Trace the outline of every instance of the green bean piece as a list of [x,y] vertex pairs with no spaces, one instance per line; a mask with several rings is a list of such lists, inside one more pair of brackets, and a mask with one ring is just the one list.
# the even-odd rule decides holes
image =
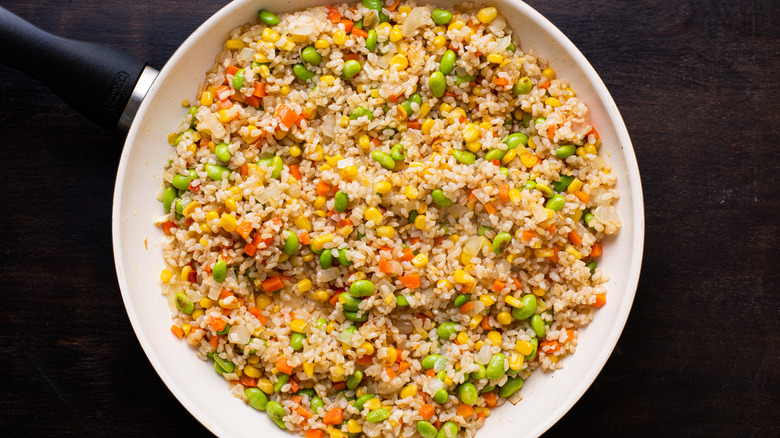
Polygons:
[[261,411],[265,410],[268,402],[267,395],[260,390],[254,387],[250,387],[245,389],[245,395],[247,398],[249,405],[256,409]]
[[212,267],[212,275],[215,281],[220,283],[225,281],[227,272],[227,265],[225,260],[219,259]]
[[486,153],[485,157],[485,161],[501,160],[507,152],[508,151],[496,148],[492,149]]
[[229,144],[222,142],[217,144],[215,148],[215,154],[219,160],[223,162],[227,162],[231,159],[232,155],[229,149]]
[[527,94],[531,91],[533,85],[530,78],[525,76],[519,79],[513,86],[513,94],[516,96]]
[[353,297],[365,297],[373,295],[375,291],[375,287],[374,283],[369,280],[359,280],[352,283],[350,287],[349,292]]
[[403,161],[405,158],[405,152],[403,146],[399,143],[398,143],[391,148],[390,157],[395,161]]
[[180,190],[188,190],[189,185],[193,179],[191,175],[182,175],[177,173],[177,174],[173,176],[172,183],[173,187]]
[[524,382],[522,378],[518,376],[510,377],[506,382],[501,388],[499,392],[499,397],[508,397],[520,390]]
[[546,325],[542,317],[538,314],[533,314],[530,319],[530,325],[532,329],[537,336],[537,337],[542,338],[546,335]]
[[357,370],[346,379],[346,387],[351,390],[355,390],[359,385],[363,379],[363,371]]
[[454,322],[444,322],[439,325],[437,331],[440,339],[445,340],[449,340],[452,336],[456,335],[458,330],[457,328],[458,324]]
[[470,378],[474,380],[480,380],[485,378],[486,376],[486,368],[485,366],[481,364],[477,364],[477,365],[479,369],[475,371],[470,374]]
[[455,52],[450,49],[445,52],[441,59],[439,71],[445,75],[451,73],[455,67],[456,59],[457,57]]
[[292,332],[290,336],[290,345],[295,351],[299,351],[304,348],[302,342],[306,338],[306,334],[296,332]]
[[213,357],[215,361],[215,365],[219,367],[225,373],[232,373],[235,369],[235,365],[232,361],[226,360],[221,358],[215,355]]
[[343,212],[347,209],[349,201],[349,197],[346,192],[339,190],[335,195],[334,211],[339,212]]
[[571,144],[563,145],[557,147],[555,153],[558,158],[564,160],[573,155],[576,151],[576,146]]
[[303,61],[313,65],[318,66],[321,64],[323,59],[321,54],[317,50],[314,46],[307,46],[301,50],[301,58]]
[[333,261],[333,257],[332,253],[330,249],[326,249],[321,252],[319,260],[319,263],[322,269],[329,269],[332,265]]
[[493,240],[492,244],[492,248],[495,254],[499,254],[503,253],[509,245],[511,243],[512,237],[508,232],[502,232],[497,234]]
[[269,26],[273,26],[278,25],[280,21],[279,17],[272,13],[268,11],[264,10],[259,10],[259,19],[264,23]]
[[554,211],[558,211],[562,210],[565,204],[565,197],[560,194],[555,194],[546,202],[545,207],[550,209]]
[[234,75],[232,81],[233,88],[236,90],[240,90],[243,87],[244,83],[244,74],[245,70],[243,69],[239,69]]
[[356,399],[353,405],[357,410],[362,411],[363,407],[363,406],[367,401],[372,399],[376,397],[374,394],[366,394]]
[[458,391],[459,397],[463,403],[472,406],[476,403],[478,397],[478,393],[476,387],[472,383],[466,382],[459,385]]
[[310,405],[312,412],[316,414],[320,408],[324,408],[324,402],[319,396],[315,396],[311,398]]
[[458,308],[470,301],[471,294],[459,294],[455,299],[453,303],[454,307],[458,307]]
[[528,135],[521,133],[511,133],[503,142],[508,146],[508,149],[515,149],[521,144],[525,146],[528,142]]
[[586,264],[586,266],[589,270],[591,275],[593,275],[595,272],[597,268],[597,263],[593,261]]
[[474,164],[476,157],[472,152],[453,149],[451,152],[456,161],[462,164],[469,165]]
[[395,160],[393,160],[391,156],[384,152],[374,150],[371,154],[372,159],[379,163],[382,167],[386,169],[391,170],[395,169],[396,164]]
[[391,412],[386,409],[381,408],[370,412],[366,416],[366,421],[370,423],[379,423],[384,421],[391,416]]
[[205,169],[210,179],[214,181],[222,181],[226,172],[228,173],[228,179],[230,176],[230,171],[227,167],[219,165],[205,164]]
[[377,11],[381,11],[382,7],[382,3],[381,0],[362,0],[362,3],[366,8]]
[[446,90],[446,79],[443,73],[438,71],[431,74],[429,78],[429,86],[431,91],[434,96],[441,98],[445,94]]
[[298,251],[299,247],[299,242],[298,238],[296,234],[288,230],[284,230],[282,233],[282,237],[284,238],[284,241],[282,249],[285,254],[290,255],[294,254]]
[[499,168],[499,172],[505,176],[509,177],[509,169],[503,166]]
[[395,296],[396,300],[396,306],[401,307],[407,307],[410,305],[407,299],[407,298],[402,295],[397,295]]
[[506,356],[502,353],[497,353],[493,355],[486,368],[486,376],[488,379],[495,380],[500,378],[505,375],[506,370],[506,366],[507,360]]
[[465,75],[463,76],[457,76],[455,81],[455,85],[457,86],[462,84],[463,83],[467,83],[472,82],[476,80],[476,76]]
[[296,77],[305,82],[309,81],[315,77],[315,73],[307,69],[305,65],[301,63],[293,65],[293,72]]
[[194,310],[194,304],[187,296],[184,292],[180,292],[175,295],[175,303],[177,308],[182,312],[186,314],[191,314]]
[[273,388],[275,393],[279,393],[281,390],[282,386],[283,386],[288,383],[290,376],[289,374],[280,373],[277,378],[277,382],[274,384]]
[[423,368],[427,370],[435,368],[437,364],[446,365],[446,360],[443,356],[436,354],[427,355],[423,360],[421,364]]
[[352,261],[348,259],[348,250],[345,248],[340,248],[342,249],[338,249],[338,253],[337,258],[338,262],[343,266],[350,266],[352,263]]
[[451,21],[453,16],[451,12],[440,8],[435,8],[431,13],[431,17],[435,24],[439,26],[446,25]]
[[367,117],[369,121],[374,119],[374,117],[372,112],[366,108],[362,107],[357,107],[359,108],[356,108],[351,112],[349,116],[350,120],[356,120],[361,117]]
[[419,434],[420,434],[422,438],[436,438],[438,431],[430,422],[423,420],[417,421],[417,430]]
[[522,320],[526,319],[530,317],[535,313],[537,305],[537,301],[535,295],[531,294],[527,294],[520,299],[523,305],[522,307],[512,309],[511,313],[514,318],[518,320]]
[[451,421],[447,421],[442,425],[436,438],[456,438],[460,430],[460,426],[456,423]]
[[278,156],[274,156],[272,160],[272,170],[271,177],[275,179],[280,179],[283,168],[283,163],[282,158]]
[[449,398],[449,394],[447,390],[445,388],[441,388],[434,394],[433,399],[436,403],[443,404],[447,402]]
[[368,52],[373,52],[375,49],[377,44],[378,36],[376,30],[372,29],[368,32],[368,34],[366,38],[366,48],[370,51]]
[[482,394],[493,391],[495,389],[497,385],[487,385],[480,390],[479,389],[479,393]]
[[165,191],[163,197],[163,206],[166,213],[170,213],[172,202],[176,199],[177,195],[177,189],[173,186],[168,186]]
[[354,60],[349,60],[345,62],[342,72],[342,78],[345,80],[349,80],[358,74],[359,74],[362,69],[362,65],[358,61]]
[[342,293],[338,295],[338,300],[342,305],[342,309],[346,311],[355,312],[359,311],[359,307],[361,300],[350,295],[351,294]]
[[555,191],[560,192],[565,192],[568,188],[571,183],[574,179],[574,176],[565,175],[561,175],[561,179],[553,183],[553,187]]
[[438,205],[442,207],[448,207],[453,205],[454,203],[452,200],[446,197],[441,189],[434,189],[431,194],[433,201]]

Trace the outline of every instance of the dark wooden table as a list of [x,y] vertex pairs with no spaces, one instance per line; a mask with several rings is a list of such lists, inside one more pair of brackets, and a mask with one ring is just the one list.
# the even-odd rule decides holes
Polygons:
[[[612,1],[529,2],[568,35],[600,73],[621,111],[630,132],[642,174],[647,224],[643,271],[631,316],[615,351],[594,384],[568,414],[548,432],[548,436],[780,436],[780,311],[780,229],[777,224],[780,202],[780,5],[770,1]],[[5,301],[0,311],[0,434],[7,436],[207,436],[208,432],[180,405],[156,375],[137,342],[124,309],[115,276],[110,229],[113,184],[124,134],[99,128],[82,118],[35,80],[0,65],[0,140],[3,188],[0,192],[0,290]],[[0,4],[43,28],[62,36],[108,43],[137,54],[159,69],[188,34],[221,6],[221,2],[171,1],[1,0]]]

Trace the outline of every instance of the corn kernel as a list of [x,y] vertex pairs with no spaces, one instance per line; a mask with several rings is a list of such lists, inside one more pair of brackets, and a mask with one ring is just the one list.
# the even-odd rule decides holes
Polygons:
[[493,21],[497,17],[498,13],[497,9],[494,7],[485,7],[478,12],[477,17],[480,22],[484,24],[487,24]]
[[364,403],[364,407],[366,407],[370,410],[372,411],[378,409],[382,407],[381,401],[379,400],[380,399],[375,397],[371,399]]
[[329,299],[330,297],[329,293],[325,290],[318,290],[312,294],[312,298],[316,301],[325,301]]
[[163,283],[168,283],[173,277],[173,272],[172,272],[167,269],[163,269],[161,272],[160,278]]
[[390,62],[389,62],[391,66],[395,66],[397,71],[401,71],[406,69],[409,64],[408,60],[405,55],[397,54],[391,58]]
[[425,135],[430,134],[431,131],[435,124],[435,120],[433,119],[427,119],[421,126],[421,130]]
[[235,212],[237,209],[237,205],[236,201],[232,198],[226,198],[224,202],[226,208],[231,212]]
[[533,286],[535,287],[532,287],[532,293],[537,296],[543,296],[547,293],[546,292],[543,288],[537,286]]
[[531,343],[527,341],[520,340],[516,342],[515,347],[515,351],[525,356],[531,354],[532,352],[533,347]]
[[296,318],[291,321],[290,326],[291,330],[294,332],[300,333],[304,333],[306,330],[308,325],[306,321],[299,319]]
[[227,40],[225,44],[225,48],[229,50],[236,50],[240,49],[244,47],[244,43],[242,40],[238,39],[229,39],[231,40]]
[[482,147],[481,142],[479,141],[470,141],[472,142],[467,142],[465,146],[470,151],[474,153],[476,153],[480,151]]
[[572,180],[567,189],[567,193],[573,194],[580,190],[583,186],[583,182],[577,178],[574,178],[576,179]]
[[274,43],[278,41],[280,37],[279,33],[270,28],[264,28],[262,32],[262,40],[266,42]]
[[258,72],[262,78],[268,78],[270,75],[270,70],[268,66],[266,65],[260,65],[258,68]]
[[355,280],[365,280],[367,277],[365,273],[366,272],[358,271],[353,274]]
[[280,87],[280,94],[285,95],[289,94],[290,89],[289,85],[284,85]]
[[330,425],[328,430],[329,438],[345,438],[345,435],[338,429],[334,428]]
[[487,54],[487,58],[486,58],[488,62],[496,64],[500,64],[504,59],[503,55],[495,53]]
[[206,106],[210,106],[213,102],[214,98],[214,94],[212,90],[210,89],[206,91],[205,91],[201,94],[200,103],[202,105]]
[[223,213],[220,219],[219,224],[225,231],[231,232],[235,230],[237,225],[237,222],[235,217],[226,213]]
[[417,385],[411,384],[403,388],[400,392],[400,398],[415,397],[418,393],[418,389]]
[[456,269],[453,274],[454,281],[459,284],[463,284],[474,283],[476,279],[462,269]]
[[419,254],[413,258],[412,263],[415,267],[419,268],[424,266],[427,265],[428,261],[428,256],[425,254],[421,253]]
[[514,203],[515,204],[519,204],[521,200],[521,195],[522,197],[520,190],[516,189],[510,189],[510,190],[508,194],[510,201]]
[[549,80],[551,80],[555,79],[556,75],[556,73],[554,69],[547,67],[549,68],[545,68],[542,72],[542,75]]
[[324,196],[320,195],[315,198],[315,199],[313,204],[315,208],[320,209],[324,206],[327,201],[327,200]]
[[572,246],[569,246],[564,250],[573,257],[579,261],[582,257],[581,253],[578,251]]
[[317,39],[314,44],[315,48],[320,49],[325,49],[329,47],[331,45],[330,44],[327,40],[321,39]]
[[502,337],[500,333],[497,331],[493,330],[489,332],[488,331],[487,337],[488,341],[492,344],[496,346],[500,346],[502,343]]
[[516,371],[521,369],[524,361],[524,356],[521,355],[517,353],[514,353],[510,355],[509,360],[509,368]]
[[364,350],[366,355],[373,355],[375,351],[374,345],[368,342],[364,342],[358,347]]
[[362,427],[356,420],[352,419],[351,419],[347,421],[347,431],[350,433],[359,433],[363,431]]
[[459,333],[456,338],[456,342],[461,345],[465,344],[468,342],[469,338],[468,334],[464,331]]
[[499,323],[503,325],[510,325],[513,320],[513,318],[509,312],[503,311],[498,314],[496,318]]
[[391,42],[395,42],[399,41],[403,38],[403,34],[399,26],[395,25],[396,26],[393,26],[389,34],[389,38]]
[[299,292],[306,292],[312,289],[312,284],[311,280],[307,279],[302,279],[304,280],[299,281],[296,285]]
[[480,135],[480,131],[478,127],[472,123],[467,124],[462,133],[464,142],[469,143],[479,139]]
[[453,284],[448,280],[444,279],[442,279],[437,282],[437,288],[450,290],[453,288]]
[[413,186],[410,185],[405,187],[404,192],[405,195],[408,199],[413,200],[417,199],[419,192],[417,188]]
[[334,238],[333,234],[328,233],[317,237],[312,240],[312,245],[315,250],[319,251],[323,249],[325,244],[331,242]]
[[555,108],[559,107],[562,105],[560,101],[556,98],[552,97],[549,97],[545,99],[544,103]]
[[205,297],[200,300],[199,304],[205,309],[211,308],[213,305],[213,301],[210,299],[206,297]]
[[379,237],[383,237],[392,238],[395,236],[395,230],[393,227],[389,226],[381,226],[376,229],[376,233]]
[[388,347],[387,349],[387,353],[386,357],[382,359],[382,364],[387,367],[389,367],[393,365],[398,357],[398,352],[396,348],[392,347]]
[[294,224],[300,229],[307,231],[311,231],[312,227],[311,222],[307,217],[303,216],[299,216],[294,220]]
[[271,394],[274,393],[273,383],[267,378],[262,378],[258,380],[257,384],[257,388],[261,390],[263,392],[267,394]]
[[[477,342],[476,340],[474,347],[475,351],[479,351],[484,345],[484,341],[480,340],[478,340]],[[474,328],[479,324],[477,323]]]
[[350,179],[356,177],[358,174],[358,170],[356,166],[347,166],[342,170],[341,175],[344,178]]
[[426,215],[420,214],[415,218],[414,223],[415,227],[423,231],[427,229],[426,219]]
[[443,113],[448,113],[452,111],[453,109],[453,107],[447,103],[445,102],[443,102],[440,106],[440,112]]
[[474,409],[477,414],[481,414],[486,418],[490,416],[490,412],[491,412],[490,408],[484,407],[474,407]]
[[407,14],[411,12],[412,8],[408,5],[403,5],[398,8],[398,12],[402,14],[405,13]]
[[508,149],[501,161],[502,164],[507,165],[517,156],[517,149]]
[[256,296],[255,300],[255,304],[257,308],[263,309],[267,307],[271,304],[271,300],[269,296],[264,294],[260,294]]
[[188,281],[188,278],[191,271],[192,273],[192,267],[188,265],[187,265],[182,268],[180,275],[180,278],[184,281]]
[[379,210],[373,207],[371,207],[366,210],[364,214],[364,218],[368,221],[372,221],[375,225],[379,224],[382,220],[382,215]]
[[455,20],[450,23],[448,27],[448,31],[458,30],[466,26],[466,23],[462,20]]
[[346,41],[346,34],[344,30],[338,29],[332,34],[333,43],[339,45],[343,45]]
[[255,378],[255,379],[261,377],[262,373],[255,367],[251,365],[245,365],[243,369],[243,373],[247,375],[248,377]]
[[588,143],[583,146],[583,148],[586,154],[597,155],[598,152],[596,146],[592,144]]
[[518,299],[513,296],[509,295],[504,298],[506,304],[510,306],[515,308],[519,308],[523,306],[522,302]]
[[496,301],[495,297],[491,294],[487,294],[479,297],[479,300],[487,307],[492,306]]
[[370,138],[368,135],[364,134],[359,137],[359,141],[358,142],[360,147],[364,150],[368,150],[370,147]]
[[316,210],[314,211],[315,215],[316,215],[320,217],[325,217],[327,216],[327,212],[323,210]]
[[523,153],[520,157],[522,164],[526,167],[530,168],[534,166],[538,163],[538,157],[535,155],[531,153]]

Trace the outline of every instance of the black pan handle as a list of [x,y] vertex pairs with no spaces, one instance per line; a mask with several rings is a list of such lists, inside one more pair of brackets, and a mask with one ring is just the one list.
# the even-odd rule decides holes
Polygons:
[[[45,32],[0,6],[0,62],[29,74],[44,83],[72,107],[91,120],[101,125],[112,129],[117,127],[140,78],[149,75],[145,70],[155,71],[146,67],[146,62],[124,51],[92,43],[66,39]],[[146,88],[151,85],[151,80],[147,80]],[[135,110],[139,102],[134,102]]]

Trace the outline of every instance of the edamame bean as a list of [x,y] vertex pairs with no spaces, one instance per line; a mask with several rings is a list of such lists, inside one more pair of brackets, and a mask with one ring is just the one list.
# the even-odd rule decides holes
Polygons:
[[399,143],[398,143],[391,148],[391,152],[390,154],[391,158],[395,161],[403,161],[405,158],[405,152],[403,146]]
[[516,48],[514,44],[515,43],[510,43],[506,48],[507,51],[514,52]]
[[561,179],[553,183],[553,187],[555,191],[561,192],[565,192],[571,183],[574,179],[574,176],[565,175],[561,175]]
[[322,317],[322,318],[317,319],[316,324],[317,328],[320,329],[321,329],[327,325],[328,321],[326,318]]
[[433,201],[438,205],[442,207],[448,207],[453,205],[454,203],[453,201],[446,197],[441,189],[434,189],[431,194]]
[[508,397],[520,390],[524,382],[522,378],[518,376],[510,377],[506,382],[501,388],[499,392],[499,397]]
[[286,425],[284,421],[279,419],[273,418],[270,419],[276,424],[276,425],[282,429],[286,430]]
[[576,146],[571,144],[566,145],[562,145],[556,148],[556,156],[560,159],[564,160],[574,154],[576,150]]
[[493,391],[496,387],[496,385],[486,385],[486,386],[482,388],[479,392],[481,394],[482,394]]
[[223,181],[225,173],[228,173],[227,177],[229,178],[230,174],[230,170],[226,167],[221,165],[206,164],[205,169],[210,179],[214,181]]
[[340,248],[342,249],[338,249],[337,259],[339,263],[343,266],[350,266],[352,263],[352,261],[348,259],[348,250],[345,248]]
[[446,359],[440,355],[436,354],[432,354],[425,357],[421,364],[423,368],[427,370],[437,368],[443,368],[446,364]]
[[231,327],[230,324],[226,324],[226,325],[221,331],[217,331],[217,334],[220,335],[226,335],[229,331]]
[[273,158],[274,156],[270,154],[262,154],[258,159],[257,164],[260,165],[265,165],[265,166],[270,168],[272,165]]
[[466,382],[459,385],[458,391],[459,397],[463,403],[469,405],[473,406],[476,402],[478,397],[478,393],[476,387],[472,383]]
[[494,230],[492,228],[484,225],[479,225],[478,228],[478,235],[481,236],[490,237],[486,235]]
[[349,292],[353,297],[364,297],[371,296],[375,291],[375,287],[374,283],[369,280],[359,280],[352,283],[350,287]]
[[329,269],[332,265],[333,260],[333,256],[331,251],[330,249],[326,249],[320,254],[319,263],[322,269]]
[[219,373],[232,373],[235,369],[235,365],[232,361],[226,360],[214,355],[213,357],[215,361],[215,368],[218,367],[217,371],[221,370],[223,371]]
[[505,355],[501,353],[497,353],[493,355],[486,368],[486,376],[488,379],[495,380],[500,378],[504,375],[506,371],[506,367],[507,359]]
[[273,387],[275,393],[279,393],[281,390],[282,386],[283,386],[288,383],[290,376],[290,375],[282,373],[280,373],[277,378],[277,382],[275,383]]
[[315,73],[307,69],[304,64],[298,63],[293,66],[293,72],[295,76],[305,82],[310,80],[314,78]]
[[417,422],[417,430],[419,434],[420,434],[422,438],[436,438],[438,431],[430,422],[422,420]]
[[496,254],[500,254],[504,252],[511,242],[512,238],[510,234],[506,232],[502,232],[497,234],[493,240],[492,245],[493,250]]
[[177,174],[173,176],[172,183],[173,187],[180,190],[188,190],[189,185],[193,179],[191,175],[182,175],[177,173]]
[[354,60],[349,60],[345,62],[342,72],[342,78],[345,80],[349,80],[358,74],[359,74],[362,69],[361,65],[358,61]]
[[324,407],[324,401],[318,396],[313,396],[310,402],[310,407],[312,411],[313,412],[317,414],[319,409]]
[[448,24],[452,19],[452,12],[439,8],[435,8],[431,13],[431,17],[435,24],[440,26]]
[[528,180],[524,185],[523,188],[526,189],[531,190],[535,188],[537,184],[536,182],[532,180]]
[[586,266],[589,270],[591,275],[593,275],[595,272],[597,268],[597,263],[595,262],[591,262],[587,264],[586,265]]
[[559,211],[564,208],[565,202],[565,197],[560,194],[555,194],[546,202],[545,207],[550,209],[554,211]]
[[299,389],[299,391],[295,394],[300,395],[305,395],[309,397],[310,399],[314,396],[316,395],[316,391],[312,388],[302,388],[304,389]]
[[377,40],[378,38],[376,30],[372,29],[368,32],[368,34],[366,38],[366,48],[372,53],[375,49],[377,44]]
[[485,156],[485,161],[501,160],[503,158],[507,151],[496,148],[489,150]]
[[529,341],[532,345],[532,351],[529,355],[525,356],[525,361],[530,361],[534,360],[537,354],[538,348],[538,337],[534,337]]
[[229,149],[229,144],[222,142],[215,147],[215,154],[219,160],[223,162],[227,162],[231,159],[232,155]]
[[587,210],[583,212],[583,220],[585,224],[589,227],[593,227],[595,224],[595,216],[588,210]]
[[527,294],[520,299],[523,305],[522,307],[512,309],[511,313],[514,318],[518,320],[523,320],[528,318],[532,316],[535,312],[537,305],[537,301],[535,295],[531,294]]
[[168,186],[165,191],[163,197],[163,205],[165,212],[170,214],[172,202],[176,199],[177,195],[177,189],[173,186]]
[[438,433],[436,438],[456,438],[460,430],[460,425],[459,427],[457,423],[450,421],[444,423]]
[[367,8],[370,9],[377,11],[381,11],[382,7],[382,3],[381,0],[362,0],[362,4]]
[[386,409],[381,408],[373,411],[366,415],[366,421],[370,423],[379,423],[386,420],[391,415],[390,411]]
[[386,153],[379,151],[372,151],[371,157],[384,168],[390,170],[395,169],[396,163],[391,157],[391,156]]
[[264,23],[269,26],[273,26],[278,25],[280,21],[279,17],[272,13],[268,11],[264,10],[259,10],[259,19]]
[[433,399],[436,403],[443,404],[447,402],[449,398],[449,394],[445,388],[441,388],[434,394]]
[[278,420],[282,420],[285,414],[284,409],[281,404],[275,401],[268,401],[266,405],[266,411],[271,418]]
[[436,374],[436,376],[439,380],[443,382],[446,380],[447,376],[447,375],[446,371],[442,370]]
[[440,63],[440,72],[446,75],[453,71],[455,67],[456,59],[456,53],[452,50],[447,50],[442,57]]
[[433,95],[440,98],[445,94],[446,90],[446,79],[443,73],[438,71],[431,74],[429,78],[429,86],[431,91]]
[[367,117],[369,121],[370,120],[373,120],[374,117],[372,112],[366,108],[362,107],[357,107],[359,108],[356,108],[351,112],[349,116],[350,120],[356,120],[361,117]]
[[522,77],[514,84],[513,89],[513,94],[516,96],[527,94],[531,91],[533,85],[530,78],[526,76],[527,77]]
[[305,338],[306,340],[306,335],[301,333],[296,332],[292,332],[290,336],[290,345],[294,350],[295,351],[299,351],[303,348],[303,344],[302,343]]
[[465,83],[472,82],[476,80],[476,76],[465,75],[463,76],[457,76],[455,81],[455,85],[457,86],[463,83]]
[[282,237],[284,238],[284,241],[282,249],[285,254],[291,255],[298,251],[299,247],[299,242],[298,238],[295,233],[285,229],[282,233]]
[[410,100],[405,100],[405,101],[400,104],[400,105],[404,110],[407,116],[411,116],[413,112],[411,105],[412,101]]
[[194,310],[194,304],[187,296],[184,292],[180,292],[175,295],[175,303],[177,308],[182,312],[186,314],[191,314]]
[[409,305],[407,298],[402,295],[397,295],[395,296],[396,302],[396,306],[401,307],[408,307]]
[[457,328],[458,324],[454,322],[444,322],[439,325],[437,331],[439,338],[444,340],[448,340],[457,333]]
[[534,123],[537,124],[544,124],[546,122],[546,118],[544,117],[538,117],[535,121]]
[[461,294],[456,297],[453,303],[454,307],[460,307],[470,301],[471,294]]
[[283,168],[283,163],[282,158],[278,156],[274,156],[272,160],[272,170],[271,177],[275,179],[280,179]]
[[364,405],[367,401],[372,399],[376,397],[374,394],[366,394],[356,399],[353,405],[357,410],[362,411]]
[[509,172],[508,168],[502,166],[502,167],[499,168],[499,172],[505,176],[509,177]]
[[527,128],[531,127],[530,126],[530,123],[533,116],[529,113],[524,113],[522,119],[522,124]]
[[347,209],[349,201],[349,197],[346,192],[339,190],[335,195],[334,210],[337,212],[343,212]]
[[361,300],[350,295],[350,294],[343,293],[338,296],[338,300],[342,305],[342,309],[345,311],[356,312],[359,310],[359,306],[361,302]]
[[417,211],[418,210],[411,210],[409,213],[408,217],[408,221],[411,223],[413,223],[419,214]]
[[301,50],[301,58],[303,61],[316,66],[320,65],[323,59],[321,54],[317,50],[314,46],[307,46]]
[[225,260],[219,259],[212,267],[212,276],[214,280],[220,283],[225,281],[227,272],[227,265]]
[[267,395],[258,389],[253,387],[245,388],[245,395],[247,398],[249,405],[258,410],[265,410],[268,402]]
[[236,90],[240,90],[243,86],[245,77],[244,76],[244,69],[239,69],[234,75],[232,81],[233,88]]
[[503,141],[508,147],[508,149],[513,149],[517,148],[520,144],[527,145],[528,141],[528,135],[521,133],[512,133]]
[[468,151],[464,151],[453,149],[451,152],[455,158],[458,163],[469,165],[474,164],[476,157],[474,154]]
[[363,372],[357,369],[353,374],[348,377],[346,381],[346,387],[351,390],[355,390],[361,382],[363,378]]
[[530,325],[535,334],[540,338],[544,337],[546,333],[546,325],[540,314],[535,314],[531,316]]
[[480,380],[485,378],[486,376],[486,368],[484,365],[480,364],[475,364],[478,366],[478,370],[473,372],[470,374],[470,378],[474,380]]

